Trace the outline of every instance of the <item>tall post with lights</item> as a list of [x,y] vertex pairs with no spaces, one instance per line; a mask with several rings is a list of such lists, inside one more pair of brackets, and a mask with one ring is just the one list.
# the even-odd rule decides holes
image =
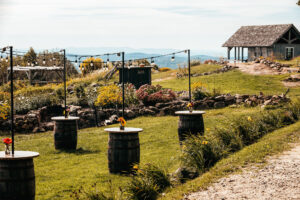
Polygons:
[[10,84],[11,100],[11,129],[12,145],[12,153],[14,156],[14,95],[13,86],[14,88],[13,81],[14,83],[13,76],[13,47],[11,46],[9,47],[10,55],[10,76],[11,80]]
[[190,56],[190,49],[187,50],[188,56],[188,66],[189,80],[189,102],[191,103],[192,102],[191,91],[191,71]]
[[65,49],[61,50],[63,51],[63,59],[64,75],[64,112],[65,118],[69,117],[67,115],[67,110],[66,112],[67,106],[66,108],[67,104],[67,99],[66,94],[67,96],[66,91],[66,78],[67,80],[66,75],[67,77],[66,70],[66,53]]
[[124,76],[125,60],[125,54],[124,52],[120,53],[122,54],[122,116],[124,119],[124,112],[125,96],[124,81]]

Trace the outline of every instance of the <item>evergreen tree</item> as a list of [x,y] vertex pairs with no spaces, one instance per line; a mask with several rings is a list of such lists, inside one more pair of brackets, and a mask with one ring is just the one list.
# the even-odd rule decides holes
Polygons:
[[32,64],[36,65],[35,64],[37,60],[37,55],[32,47],[31,47],[28,52],[24,55],[23,59],[25,64],[27,65],[28,62],[30,65]]

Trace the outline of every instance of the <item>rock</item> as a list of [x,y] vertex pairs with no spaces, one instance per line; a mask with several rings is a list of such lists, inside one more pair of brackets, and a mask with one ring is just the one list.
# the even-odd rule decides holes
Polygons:
[[214,104],[214,108],[221,108],[225,107],[225,103],[222,101],[218,101],[220,102],[215,102]]
[[179,180],[182,184],[183,183],[185,182],[189,179],[193,179],[199,176],[199,174],[197,170],[197,169],[190,167],[182,167],[178,168],[175,172],[175,175]]
[[153,106],[149,106],[149,109],[155,112],[155,113],[159,113],[159,109],[158,108]]
[[224,101],[225,99],[225,97],[223,96],[218,96],[214,98],[216,101]]
[[127,118],[133,118],[137,115],[131,110],[125,110],[124,112],[126,113],[124,113]]
[[39,132],[39,127],[35,127],[32,132],[35,133]]

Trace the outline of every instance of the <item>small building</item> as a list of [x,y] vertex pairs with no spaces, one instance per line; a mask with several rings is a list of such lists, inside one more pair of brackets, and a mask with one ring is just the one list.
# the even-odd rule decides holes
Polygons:
[[223,44],[223,47],[227,47],[228,51],[228,59],[232,58],[231,57],[230,52],[234,48],[234,59],[236,60],[245,61],[244,56],[244,49],[247,48],[248,52],[247,60],[252,61],[261,56],[264,57],[274,57],[278,59],[282,59],[289,60],[295,57],[300,56],[300,34],[297,28],[292,24],[283,24],[281,25],[272,25],[250,26],[243,26],[232,36]]
[[[125,67],[124,70],[124,83],[131,83],[136,87],[134,88],[139,89],[140,87],[141,86],[145,84],[151,85],[151,71],[152,67],[150,66],[146,66],[142,67],[138,66],[133,66],[129,67]],[[120,67],[118,68],[119,72],[119,83],[121,83],[123,82],[122,77],[122,68]]]

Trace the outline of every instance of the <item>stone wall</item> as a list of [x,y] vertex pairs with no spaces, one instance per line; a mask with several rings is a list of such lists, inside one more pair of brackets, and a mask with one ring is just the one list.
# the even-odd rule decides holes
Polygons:
[[[202,100],[194,101],[194,106],[196,110],[216,109],[238,104],[244,104],[248,106],[256,106],[277,105],[281,103],[287,102],[290,100],[284,95],[279,95],[267,96],[262,94],[260,95],[230,95],[230,94],[213,97],[207,97]],[[15,128],[17,132],[24,133],[33,133],[53,130],[55,124],[51,121],[51,117],[63,115],[63,108],[60,106],[53,106],[49,107],[44,107],[38,110],[31,111],[25,115],[17,115],[15,118]],[[121,110],[111,109],[107,109],[103,110],[90,108],[82,108],[79,106],[70,106],[70,116],[79,116],[78,125],[79,129],[84,128],[109,125],[110,124],[117,123],[118,116],[121,114]],[[157,116],[174,115],[176,111],[185,110],[188,103],[188,101],[182,99],[166,103],[158,103],[154,106],[148,106],[140,105],[130,109],[128,107],[125,111],[125,119],[132,119],[141,116]],[[0,130],[10,130],[10,123],[7,119],[0,121]]]

